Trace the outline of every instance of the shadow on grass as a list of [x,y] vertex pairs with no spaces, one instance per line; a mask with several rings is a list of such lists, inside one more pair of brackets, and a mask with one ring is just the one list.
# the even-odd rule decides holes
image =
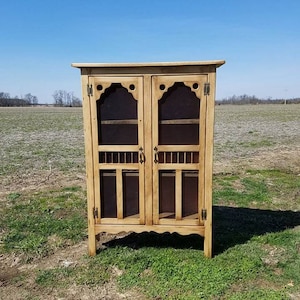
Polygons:
[[253,237],[269,233],[279,232],[300,225],[300,211],[295,212],[293,211],[277,211],[256,209],[227,207],[223,206],[216,206],[213,211],[214,227],[213,225],[214,239],[214,254],[216,255],[238,244],[243,244]]
[[[286,211],[277,211],[243,208],[239,208],[220,206],[214,206],[213,211],[213,224],[214,246],[214,255],[217,255],[238,244],[242,244],[246,242],[254,236],[262,235],[268,233],[275,232],[279,232],[289,228],[293,228],[300,225],[300,212]],[[196,235],[182,236],[176,233],[169,233],[159,234],[152,232],[145,232],[140,234],[132,233],[123,238],[115,239],[104,244],[106,247],[125,246],[136,249],[144,247],[152,247],[163,248],[170,247],[178,249],[194,249],[203,250],[203,237]]]

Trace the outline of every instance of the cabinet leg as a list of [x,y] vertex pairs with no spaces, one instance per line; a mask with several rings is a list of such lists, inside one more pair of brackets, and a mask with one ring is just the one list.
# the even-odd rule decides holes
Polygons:
[[208,243],[208,237],[205,237],[204,242],[204,255],[209,258],[213,257],[212,256],[212,248],[210,243]]
[[205,228],[204,246],[204,255],[209,258],[211,258],[213,254],[212,247],[212,226],[210,226],[206,225]]
[[88,240],[88,254],[91,256],[95,256],[96,254],[96,236],[94,235],[89,235]]

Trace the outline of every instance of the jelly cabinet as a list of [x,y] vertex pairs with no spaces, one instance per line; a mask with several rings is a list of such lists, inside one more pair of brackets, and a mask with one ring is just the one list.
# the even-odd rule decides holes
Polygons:
[[204,236],[204,254],[210,258],[212,254],[212,170],[214,107],[216,68],[222,65],[225,61],[204,61],[198,62],[148,63],[127,63],[117,64],[95,63],[75,63],[71,65],[81,69],[87,179],[89,254],[96,255],[96,236],[101,232],[111,233],[152,231],[157,233],[176,232],[183,235],[196,234]]

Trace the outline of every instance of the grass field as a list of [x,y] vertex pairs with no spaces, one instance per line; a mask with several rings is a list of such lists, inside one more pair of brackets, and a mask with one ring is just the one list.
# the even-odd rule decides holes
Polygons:
[[99,253],[95,258],[86,257],[86,199],[82,110],[78,108],[0,108],[0,299],[177,299],[300,299],[300,105],[247,105],[241,106],[217,106],[215,121],[214,184],[214,249],[215,257],[211,260],[204,258],[201,237],[195,236],[182,237],[176,234],[157,234],[103,235],[99,244]]

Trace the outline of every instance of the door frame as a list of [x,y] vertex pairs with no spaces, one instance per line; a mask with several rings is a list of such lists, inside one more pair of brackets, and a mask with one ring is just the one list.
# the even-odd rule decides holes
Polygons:
[[[99,151],[124,152],[137,152],[141,158],[144,158],[144,151],[145,147],[144,142],[144,123],[143,119],[144,113],[144,106],[143,76],[89,76],[88,81],[88,85],[93,87],[93,92],[90,96],[91,129],[92,137],[92,158],[94,167],[91,176],[92,177],[94,194],[94,207],[99,213],[94,216],[94,224],[128,224],[132,225],[141,224],[145,224],[144,186],[144,181],[145,165],[144,161],[141,163],[99,163]],[[98,127],[97,104],[102,94],[114,83],[120,83],[133,97],[137,104],[138,145],[98,145]],[[116,170],[116,189],[117,211],[117,218],[101,218],[101,203],[100,170]],[[123,182],[122,175],[124,170],[137,170],[139,174],[139,216],[123,218]],[[102,89],[96,89],[101,83]],[[131,87],[133,83],[134,89]]]
[[[204,224],[201,211],[205,208],[205,158],[206,136],[206,123],[207,97],[204,93],[204,83],[208,83],[208,77],[206,74],[194,75],[156,75],[152,76],[151,88],[152,92],[152,151],[154,151],[152,155],[153,173],[152,172],[153,180],[153,225],[182,225],[199,226]],[[158,111],[159,101],[163,96],[176,82],[182,82],[195,93],[200,102],[199,123],[199,145],[158,145]],[[175,218],[171,219],[159,217],[159,174],[160,170],[175,170]],[[182,174],[183,170],[198,170],[198,209],[197,218],[190,219],[182,217]],[[155,163],[155,147],[160,151],[192,151],[199,152],[199,162],[191,164],[190,163],[164,164]],[[194,88],[194,83],[198,84],[198,88]],[[165,89],[161,89],[161,85],[165,85]]]

